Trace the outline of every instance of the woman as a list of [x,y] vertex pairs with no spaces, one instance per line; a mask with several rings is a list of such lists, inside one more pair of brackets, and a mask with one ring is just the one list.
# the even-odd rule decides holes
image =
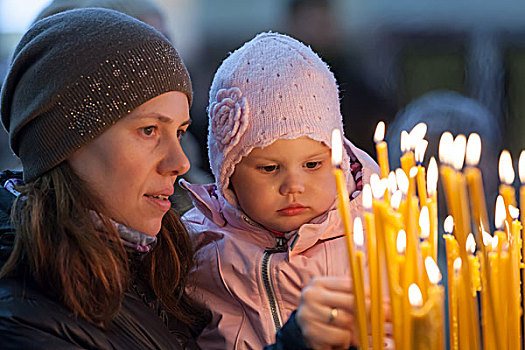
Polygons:
[[[0,349],[48,349],[197,349],[195,338],[209,319],[209,312],[190,298],[185,289],[193,255],[187,232],[168,202],[176,179],[188,170],[189,162],[180,146],[180,139],[190,124],[189,109],[192,99],[191,81],[184,64],[168,40],[150,26],[118,12],[99,9],[83,9],[64,12],[39,21],[32,26],[18,45],[1,93],[0,113],[3,125],[9,132],[11,147],[23,164],[24,176],[7,171],[1,175],[0,208]],[[339,287],[340,282],[315,281],[304,292],[304,302],[278,335],[274,349],[315,347],[323,348],[331,334],[323,334],[322,324],[336,324],[346,328],[352,303],[349,287]],[[335,299],[330,315],[320,316],[317,307]]]
[[[197,349],[194,339],[201,325],[206,323],[207,312],[185,294],[186,276],[192,265],[192,253],[187,234],[178,217],[170,208],[169,200],[176,177],[188,171],[189,163],[180,146],[180,139],[190,124],[189,109],[192,97],[191,82],[184,64],[168,40],[150,26],[116,11],[85,9],[65,12],[38,22],[23,37],[17,48],[2,91],[1,115],[4,126],[9,131],[11,147],[23,164],[25,185],[13,189],[13,178],[6,185],[17,198],[2,191],[4,257],[10,256],[1,270],[0,291],[0,341],[2,349],[40,348],[137,349],[155,348],[168,349]],[[13,201],[12,224],[15,235],[14,247],[10,253],[7,214]]]

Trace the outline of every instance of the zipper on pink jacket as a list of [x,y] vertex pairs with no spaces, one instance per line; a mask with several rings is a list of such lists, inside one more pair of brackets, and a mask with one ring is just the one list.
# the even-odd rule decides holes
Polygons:
[[260,270],[264,288],[265,290],[268,303],[275,329],[276,332],[279,331],[282,326],[282,321],[280,309],[278,303],[276,299],[270,268],[269,269],[272,256],[275,253],[282,253],[287,251],[287,240],[283,237],[275,237],[276,243],[275,247],[266,249],[263,256]]

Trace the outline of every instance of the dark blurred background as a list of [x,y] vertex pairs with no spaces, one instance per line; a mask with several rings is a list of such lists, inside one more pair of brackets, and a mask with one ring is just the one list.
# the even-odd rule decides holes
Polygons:
[[[454,91],[475,100],[493,116],[494,122],[502,131],[502,147],[508,148],[516,159],[525,143],[523,139],[525,103],[524,95],[525,91],[525,7],[520,0],[480,0],[474,1],[436,0],[331,0],[155,0],[156,4],[162,9],[166,30],[185,60],[194,81],[195,101],[192,111],[193,124],[191,130],[201,148],[201,166],[206,170],[207,93],[214,71],[226,55],[261,31],[273,30],[289,34],[311,45],[332,68],[338,80],[342,96],[342,108],[347,136],[359,146],[374,155],[372,138],[377,121],[384,120],[389,125],[397,114],[401,114],[407,105],[426,93],[437,89]],[[50,0],[0,0],[0,78],[4,75],[13,49],[21,35]],[[4,140],[1,144],[1,168],[15,167],[19,164],[12,157]]]

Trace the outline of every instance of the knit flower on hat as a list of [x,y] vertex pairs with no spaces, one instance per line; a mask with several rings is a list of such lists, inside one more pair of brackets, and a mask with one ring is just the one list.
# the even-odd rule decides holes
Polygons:
[[221,89],[218,91],[216,101],[210,105],[209,111],[211,122],[211,131],[217,141],[217,148],[224,154],[228,153],[239,141],[241,137],[247,129],[248,125],[249,107],[247,99],[243,97],[240,89],[236,87],[228,89]]

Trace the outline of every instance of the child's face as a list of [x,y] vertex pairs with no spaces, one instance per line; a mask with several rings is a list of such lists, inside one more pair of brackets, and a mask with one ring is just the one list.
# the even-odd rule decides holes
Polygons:
[[302,137],[294,140],[280,139],[265,148],[255,148],[237,164],[234,172],[230,179],[241,208],[250,218],[270,229],[282,232],[292,231],[328,210],[332,205],[336,196],[336,186],[331,164],[331,151],[326,145],[306,137]]

